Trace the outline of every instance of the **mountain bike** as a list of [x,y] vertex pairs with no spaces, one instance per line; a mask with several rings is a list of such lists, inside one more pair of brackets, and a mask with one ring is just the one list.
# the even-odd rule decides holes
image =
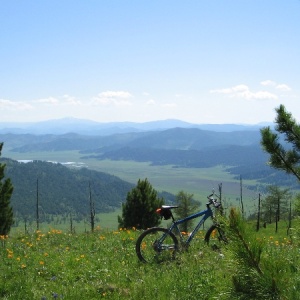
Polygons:
[[[179,220],[175,220],[172,210],[178,208],[178,206],[164,205],[157,209],[156,211],[160,216],[166,220],[172,219],[172,223],[168,228],[158,227],[153,227],[146,230],[139,236],[136,242],[136,253],[140,261],[147,263],[152,262],[162,262],[166,260],[174,259],[177,252],[182,248],[186,250],[201,227],[208,218],[211,218],[213,223],[206,232],[204,240],[208,245],[213,238],[217,243],[213,245],[213,249],[220,249],[220,244],[227,244],[227,240],[224,229],[222,228],[221,223],[218,222],[216,217],[217,213],[212,210],[211,205],[216,210],[221,211],[222,207],[221,203],[217,201],[214,191],[211,195],[207,196],[209,201],[206,204],[206,209]],[[202,217],[196,226],[186,238],[179,228],[179,225],[196,218]],[[179,242],[177,237],[177,235],[179,238]]]

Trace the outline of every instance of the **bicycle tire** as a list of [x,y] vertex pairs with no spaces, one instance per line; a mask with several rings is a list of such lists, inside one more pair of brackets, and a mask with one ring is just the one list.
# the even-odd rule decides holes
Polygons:
[[[173,260],[178,249],[178,241],[176,237],[173,233],[168,231],[168,229],[158,227],[154,227],[144,231],[139,237],[136,242],[136,253],[140,261],[146,263],[150,263],[154,262],[159,263],[170,260]],[[157,244],[158,239],[162,238],[165,234],[166,235],[161,244]]]
[[227,238],[224,230],[219,226],[215,224],[208,229],[205,235],[205,239],[204,237],[206,243],[211,245],[214,250],[217,250],[228,243],[228,239]]

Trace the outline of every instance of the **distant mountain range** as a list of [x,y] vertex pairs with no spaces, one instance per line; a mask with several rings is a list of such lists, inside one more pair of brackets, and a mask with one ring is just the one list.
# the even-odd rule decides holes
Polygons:
[[183,150],[183,151],[204,150],[218,149],[234,145],[239,146],[260,145],[260,134],[259,130],[251,131],[216,132],[194,128],[170,128],[172,129],[124,133],[120,133],[109,135],[84,135],[75,133],[59,134],[43,134],[39,135],[31,134],[14,134],[12,133],[0,134],[0,141],[4,143],[6,148],[16,152],[57,151],[80,151],[83,153],[105,153],[118,150],[123,148],[140,149]]
[[154,165],[171,165],[177,168],[204,168],[222,165],[227,167],[227,171],[236,176],[241,176],[245,179],[256,179],[263,183],[281,184],[295,186],[295,182],[284,173],[275,170],[267,166],[268,156],[262,149],[260,144],[261,136],[260,129],[271,124],[244,125],[232,124],[204,124],[200,125],[174,120],[170,120],[142,123],[121,122],[117,123],[99,123],[85,120],[71,119],[62,119],[28,124],[19,124],[15,127],[11,124],[1,128],[0,122],[0,142],[4,142],[5,149],[14,152],[24,153],[28,152],[79,151],[82,159],[93,159],[104,160],[108,159],[116,161],[121,160],[143,162],[149,162]]
[[82,159],[112,160],[116,161],[123,160],[127,161],[148,162],[154,165],[171,165],[176,168],[207,168],[222,165],[227,167],[227,171],[237,177],[241,176],[245,179],[255,179],[263,183],[281,184],[289,186],[295,186],[295,182],[288,177],[285,173],[277,171],[267,166],[268,156],[262,149],[260,144],[261,136],[259,126],[232,125],[233,131],[227,131],[230,125],[214,125],[219,128],[220,132],[190,127],[178,127],[163,129],[163,127],[187,124],[179,121],[163,121],[156,123],[145,123],[151,130],[142,129],[142,124],[137,124],[141,129],[131,127],[126,127],[122,122],[125,131],[131,128],[131,132],[117,133],[109,135],[107,131],[102,135],[85,135],[76,133],[56,134],[16,134],[12,133],[0,134],[0,142],[4,142],[5,148],[12,152],[24,153],[28,152],[79,151]]
[[65,118],[61,119],[57,119],[39,122],[0,122],[0,133],[3,134],[9,133],[18,134],[34,134],[38,135],[45,134],[58,134],[75,133],[85,135],[100,135],[104,136],[119,133],[151,131],[164,130],[174,128],[195,128],[212,131],[221,132],[246,131],[256,131],[265,126],[272,126],[272,123],[260,123],[255,125],[235,124],[195,124],[173,119],[147,122],[142,123],[128,122],[114,122],[104,123],[81,119],[71,118]]

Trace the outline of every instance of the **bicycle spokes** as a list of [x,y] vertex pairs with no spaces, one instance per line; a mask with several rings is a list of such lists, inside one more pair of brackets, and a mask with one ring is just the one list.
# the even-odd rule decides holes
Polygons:
[[174,236],[163,229],[159,228],[155,228],[150,231],[145,231],[138,240],[136,246],[136,251],[138,256],[141,261],[146,262],[162,262],[168,260],[173,259],[177,248],[177,241]]

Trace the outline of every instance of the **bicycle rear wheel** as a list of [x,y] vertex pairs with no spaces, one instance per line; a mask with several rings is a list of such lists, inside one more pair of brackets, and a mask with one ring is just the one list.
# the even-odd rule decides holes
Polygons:
[[142,233],[137,240],[136,245],[136,253],[140,261],[147,263],[155,262],[158,263],[174,259],[175,255],[178,250],[178,241],[175,235],[171,232],[164,228],[155,227],[147,230]]
[[218,225],[214,224],[208,229],[205,235],[205,241],[208,245],[209,243],[213,249],[216,250],[220,249],[220,248],[228,243],[228,239],[227,238],[224,230]]

